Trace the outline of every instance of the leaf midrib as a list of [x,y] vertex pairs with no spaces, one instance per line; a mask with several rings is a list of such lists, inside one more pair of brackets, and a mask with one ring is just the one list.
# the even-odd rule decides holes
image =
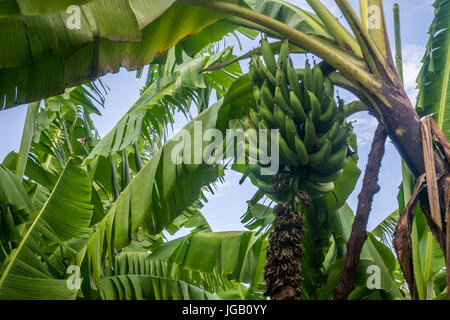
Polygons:
[[[438,124],[441,129],[443,129],[445,116],[446,106],[446,100],[450,74],[450,45],[448,45],[447,52],[447,58],[446,62],[445,67],[443,82],[443,89],[441,93],[441,96],[439,108],[440,109],[439,113]],[[450,35],[450,26],[448,30],[448,31]]]

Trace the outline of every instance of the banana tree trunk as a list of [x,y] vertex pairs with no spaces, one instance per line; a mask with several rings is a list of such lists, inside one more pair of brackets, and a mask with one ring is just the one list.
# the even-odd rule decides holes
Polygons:
[[[396,79],[400,82],[393,86],[383,86],[380,93],[390,104],[386,104],[376,96],[371,97],[375,103],[371,102],[364,96],[360,96],[361,100],[365,102],[371,112],[383,125],[388,135],[415,178],[417,178],[425,172],[420,125],[420,119],[412,105],[399,79]],[[442,169],[438,166],[441,173]]]
[[[386,84],[389,80],[382,81],[383,84],[380,90],[380,94],[374,95],[359,95],[360,99],[368,106],[369,112],[375,116],[383,125],[389,137],[411,172],[415,180],[426,173],[422,137],[421,124],[421,120],[412,105],[408,97],[401,81],[396,72],[394,73],[395,79],[395,84]],[[433,234],[436,238],[444,252],[446,252],[446,241],[445,226],[438,225],[433,221],[429,198],[427,192],[421,192],[419,196],[422,209],[427,219],[428,224]],[[436,175],[448,174],[449,169],[445,159],[441,155],[435,148],[434,153]],[[445,193],[439,184],[441,208],[441,216],[445,218]],[[445,138],[443,132],[440,136]],[[390,64],[388,68],[394,68]],[[444,225],[446,219],[442,219]],[[378,97],[382,96],[383,100]]]

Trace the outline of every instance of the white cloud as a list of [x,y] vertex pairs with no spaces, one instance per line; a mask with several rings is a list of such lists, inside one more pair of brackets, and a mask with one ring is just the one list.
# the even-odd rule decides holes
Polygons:
[[374,133],[378,125],[378,120],[374,117],[367,113],[363,114],[360,114],[356,116],[349,119],[351,121],[358,140],[358,146],[365,146],[370,145],[373,139]]
[[403,51],[404,77],[404,83],[406,91],[413,105],[415,105],[418,92],[417,87],[416,80],[419,73],[422,65],[421,61],[425,52],[425,48],[421,46],[409,44],[404,47]]

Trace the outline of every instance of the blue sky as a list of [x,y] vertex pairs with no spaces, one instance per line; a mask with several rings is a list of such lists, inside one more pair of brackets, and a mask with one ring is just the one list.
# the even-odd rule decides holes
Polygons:
[[[433,18],[432,0],[402,0],[396,1],[384,0],[388,30],[393,30],[393,20],[392,9],[394,2],[399,2],[401,11],[403,51],[404,61],[405,86],[414,106],[416,97],[415,80],[420,69],[420,61],[423,57],[424,47],[428,39],[427,32]],[[218,187],[216,194],[208,196],[209,200],[202,211],[215,231],[245,230],[240,222],[240,217],[246,210],[247,202],[257,190],[247,181],[242,185],[238,185],[241,176],[229,170],[226,174],[226,182]],[[122,70],[119,74],[109,75],[102,78],[111,89],[107,97],[106,107],[103,112],[103,116],[94,118],[95,125],[99,130],[100,135],[104,136],[116,123],[138,98],[140,89],[144,84],[144,79],[136,79],[135,73]],[[375,198],[369,225],[370,230],[397,208],[396,198],[401,180],[400,158],[393,144],[389,141],[386,146],[386,154],[380,176],[381,191]],[[0,136],[5,138],[0,139],[0,162],[11,150],[18,151],[27,106],[20,106],[15,108],[0,112]],[[358,138],[360,162],[359,167],[364,171],[371,142],[377,123],[374,118],[362,113],[354,116],[350,120],[355,121],[354,126]],[[244,40],[242,53],[234,40],[231,36],[227,41],[227,45],[235,45],[234,53],[238,55],[256,47],[259,41]],[[355,210],[357,206],[357,196],[361,187],[361,179],[349,200],[350,206]],[[323,3],[342,21],[334,1],[326,0]],[[175,130],[181,128],[186,122],[182,116],[176,116]],[[307,9],[306,1],[302,0],[290,0],[297,5]],[[304,62],[303,58],[299,57],[293,60],[297,67],[301,67]],[[341,91],[341,96],[349,102],[355,99]],[[242,62],[242,69],[247,71],[247,62]],[[356,8],[358,1],[353,0],[349,2]],[[390,34],[391,42],[394,34]]]

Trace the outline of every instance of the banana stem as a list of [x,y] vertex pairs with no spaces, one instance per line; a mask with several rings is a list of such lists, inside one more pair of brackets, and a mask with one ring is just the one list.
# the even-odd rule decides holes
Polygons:
[[394,10],[394,21],[395,35],[396,57],[396,64],[398,73],[403,84],[404,83],[403,68],[402,46],[401,37],[400,13],[399,6],[396,2],[395,2],[393,12]]
[[[363,55],[372,73],[386,79],[390,79],[395,84],[395,80],[386,64],[386,60],[368,30],[364,27],[362,23],[347,0],[335,0],[338,6],[349,24],[350,27],[355,35],[363,53]],[[370,28],[370,20],[369,22],[369,30]]]
[[350,103],[345,106],[346,116],[347,117],[349,117],[357,113],[365,111],[368,111],[368,109],[366,105],[361,101],[355,101]]
[[361,50],[356,40],[339,22],[322,3],[318,0],[306,0],[311,7],[316,13],[325,25],[328,30],[335,38],[337,42],[340,46],[345,48],[349,48],[358,55],[361,56],[362,54]]
[[240,6],[228,3],[215,1],[197,0],[179,0],[181,2],[216,10],[248,20],[270,29],[285,37],[297,45],[327,61],[334,68],[340,71],[349,79],[361,84],[366,88],[375,92],[382,86],[370,73],[350,62],[349,59],[341,55],[334,49],[329,48],[326,44],[320,42],[312,37],[281,22],[271,18],[265,15]]
[[367,0],[360,0],[359,2],[360,12],[360,16],[362,24],[367,30],[368,28],[368,4]]
[[386,22],[384,14],[383,0],[366,0],[368,3],[370,11],[368,14],[371,14],[370,21],[368,21],[369,33],[374,40],[375,43],[380,50],[383,56],[389,59],[388,52],[391,52],[387,33]]
[[261,25],[240,17],[236,16],[228,16],[221,21],[224,21],[233,24],[252,29],[257,30],[264,33],[275,36],[275,37],[279,37],[279,35],[273,32],[273,30],[267,28]]

